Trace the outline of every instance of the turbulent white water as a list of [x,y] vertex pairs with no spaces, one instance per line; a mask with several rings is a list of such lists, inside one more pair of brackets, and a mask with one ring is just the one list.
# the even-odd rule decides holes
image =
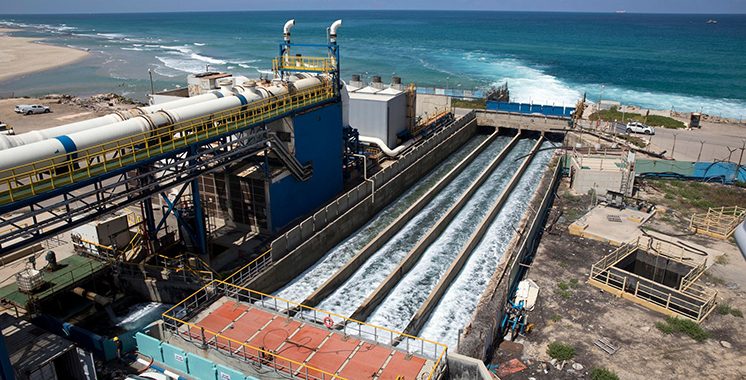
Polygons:
[[390,205],[376,215],[364,226],[326,253],[322,258],[278,292],[275,294],[279,297],[297,302],[302,302],[344,265],[363,247],[400,215],[453,168],[467,155],[486,139],[486,135],[477,135],[467,143],[458,151],[438,166]]
[[318,305],[321,310],[328,310],[343,315],[351,315],[355,310],[380,284],[409,251],[447,210],[476,178],[479,173],[488,165],[490,160],[502,150],[510,139],[506,137],[500,137],[488,147],[462,172],[448,185],[419,213],[406,224],[400,231],[372,256],[343,284]]
[[529,152],[536,140],[520,140],[485,182],[479,188],[449,224],[446,229],[426,250],[413,268],[396,285],[368,319],[369,323],[398,331],[402,331],[428,296],[478,226],[478,222],[485,217],[490,207],[506,187],[510,179],[524,160],[524,156]]
[[[472,253],[464,267],[448,289],[439,303],[436,307],[418,335],[451,346],[456,346],[458,339],[458,333],[469,321],[480,298],[514,234],[518,223],[528,207],[528,200],[533,196],[537,185],[552,155],[553,150],[546,150],[538,153],[536,157],[511,194],[506,204],[490,226],[482,240]],[[548,147],[550,143],[544,143],[543,148]]]

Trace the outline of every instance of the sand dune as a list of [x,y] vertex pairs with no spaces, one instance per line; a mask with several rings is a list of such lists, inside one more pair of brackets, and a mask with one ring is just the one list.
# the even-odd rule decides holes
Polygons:
[[14,30],[0,28],[0,81],[10,79],[22,75],[45,70],[69,64],[84,58],[90,53],[80,50],[64,47],[54,46],[36,42],[37,40],[33,38],[11,37],[3,34]]

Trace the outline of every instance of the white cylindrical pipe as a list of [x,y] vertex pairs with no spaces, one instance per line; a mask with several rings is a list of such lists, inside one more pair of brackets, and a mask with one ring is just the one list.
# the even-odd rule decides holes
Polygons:
[[341,25],[342,27],[342,20],[335,20],[331,25],[329,29],[329,42],[332,43],[336,43],[337,34],[337,30]]
[[397,147],[393,149],[389,148],[384,141],[378,138],[360,135],[359,138],[360,141],[365,143],[377,145],[385,155],[392,157],[396,157],[400,154],[412,144],[411,141]]
[[[105,143],[110,141],[120,142],[128,137],[138,136],[142,133],[175,123],[227,110],[254,102],[264,98],[288,94],[288,87],[281,85],[269,85],[245,89],[239,86],[235,87],[237,94],[168,110],[163,110],[100,127],[85,130],[40,141],[6,150],[0,151],[0,171],[15,168],[15,174],[20,174],[33,170],[31,163],[47,159],[54,159],[55,164],[64,161],[67,154],[72,154],[80,150],[100,146],[94,152],[109,148],[114,146],[114,142],[110,145]],[[296,90],[303,90],[321,84],[322,80],[317,77],[312,77],[299,80],[293,85]],[[7,177],[9,173],[0,173],[0,179]]]
[[283,31],[283,35],[284,41],[289,42],[290,42],[290,35],[292,27],[296,24],[294,19],[290,19],[284,24]]
[[162,110],[166,110],[183,107],[208,101],[223,97],[231,94],[230,90],[214,91],[209,93],[168,102],[157,105],[135,108],[130,110],[118,112],[92,119],[85,120],[42,130],[32,131],[17,135],[0,135],[0,151],[56,137],[75,133],[86,130],[114,124],[142,114],[151,114]]

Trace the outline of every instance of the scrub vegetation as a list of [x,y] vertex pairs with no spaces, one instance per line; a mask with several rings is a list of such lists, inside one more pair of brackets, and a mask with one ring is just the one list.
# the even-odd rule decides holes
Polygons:
[[599,120],[606,121],[617,121],[623,123],[634,121],[641,122],[651,126],[675,129],[685,128],[686,124],[678,120],[669,117],[657,115],[651,115],[647,116],[637,113],[619,111],[617,107],[613,107],[609,110],[603,110],[595,112],[588,118],[593,121]]
[[486,99],[461,99],[451,98],[451,106],[456,108],[479,109],[486,109]]

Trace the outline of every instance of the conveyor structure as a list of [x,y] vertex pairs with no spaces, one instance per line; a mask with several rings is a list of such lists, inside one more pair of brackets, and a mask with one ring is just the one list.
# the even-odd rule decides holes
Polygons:
[[[11,140],[2,140],[0,146],[0,257],[64,232],[114,211],[141,202],[148,236],[153,239],[171,214],[179,218],[177,203],[188,187],[194,200],[195,220],[191,233],[200,254],[206,252],[206,240],[197,177],[217,171],[236,160],[254,156],[265,159],[272,152],[299,182],[307,180],[314,174],[310,163],[301,163],[267,126],[272,122],[340,101],[339,52],[336,42],[336,29],[341,24],[335,21],[327,45],[301,45],[327,48],[326,57],[290,57],[290,28],[286,25],[284,42],[280,44],[280,57],[274,60],[275,80],[262,83],[221,83],[221,89],[198,97],[138,109],[126,114],[116,114],[39,132]],[[158,220],[153,214],[152,198],[161,196],[169,207]],[[175,188],[175,196],[169,196],[166,191]]]

